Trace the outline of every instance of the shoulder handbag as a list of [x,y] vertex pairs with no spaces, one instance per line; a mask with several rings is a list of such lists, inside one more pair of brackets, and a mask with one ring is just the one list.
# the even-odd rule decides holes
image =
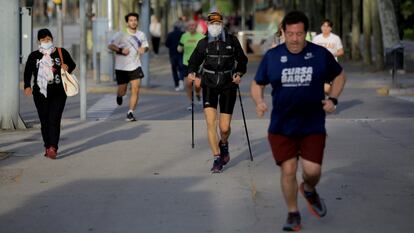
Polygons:
[[[79,92],[79,84],[77,79],[75,75],[73,74],[68,73],[65,69],[61,68],[61,77],[64,89],[67,96],[74,96],[78,94]],[[64,63],[63,57],[62,55],[61,48],[57,48],[61,62],[61,67]]]

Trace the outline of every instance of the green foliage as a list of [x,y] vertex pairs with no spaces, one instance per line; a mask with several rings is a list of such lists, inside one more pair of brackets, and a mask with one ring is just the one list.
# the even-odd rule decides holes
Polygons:
[[[226,16],[228,16],[234,13],[235,13],[234,5],[235,5],[234,1],[224,0],[215,0],[216,5],[219,11]],[[204,0],[203,3],[203,13],[206,15],[210,10],[210,1],[206,0]]]
[[404,37],[405,39],[414,40],[414,30],[412,29],[405,29],[404,32]]
[[414,2],[411,0],[406,0],[404,1],[403,1],[400,7],[401,13],[406,21],[407,20],[409,19],[409,18],[414,16]]

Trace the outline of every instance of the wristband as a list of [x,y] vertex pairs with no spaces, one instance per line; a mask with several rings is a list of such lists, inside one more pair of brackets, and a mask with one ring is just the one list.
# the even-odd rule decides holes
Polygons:
[[116,54],[122,54],[122,48],[118,48],[118,51],[117,49]]
[[338,99],[333,97],[329,97],[328,100],[331,100],[334,105],[336,106],[338,103]]

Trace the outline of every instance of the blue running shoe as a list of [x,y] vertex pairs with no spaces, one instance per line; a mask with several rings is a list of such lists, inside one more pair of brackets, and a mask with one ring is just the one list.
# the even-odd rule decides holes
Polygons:
[[316,191],[316,190],[312,192],[308,192],[304,190],[304,184],[302,181],[299,188],[300,192],[305,199],[307,203],[309,211],[315,216],[318,218],[324,217],[327,213],[327,209],[323,199],[321,199]]
[[297,231],[301,230],[301,217],[299,212],[289,212],[288,215],[287,220],[283,227],[283,230],[286,231]]

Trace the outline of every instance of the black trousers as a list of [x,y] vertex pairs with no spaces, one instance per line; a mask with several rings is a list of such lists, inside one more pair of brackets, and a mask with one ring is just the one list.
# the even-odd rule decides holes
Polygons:
[[159,52],[160,39],[162,38],[158,37],[151,37],[152,44],[154,53],[156,54],[160,53]]
[[37,109],[38,115],[40,120],[42,137],[44,142],[44,147],[47,148],[54,146],[57,150],[60,136],[60,130],[62,114],[64,109],[67,97],[64,93],[55,93],[55,95],[49,96],[46,99],[43,94],[36,90],[34,90],[33,93],[34,102]]
[[184,79],[184,73],[182,61],[183,60],[182,56],[173,55],[171,56],[170,54],[170,60],[171,66],[174,82],[175,87],[178,87],[179,85],[179,81]]

